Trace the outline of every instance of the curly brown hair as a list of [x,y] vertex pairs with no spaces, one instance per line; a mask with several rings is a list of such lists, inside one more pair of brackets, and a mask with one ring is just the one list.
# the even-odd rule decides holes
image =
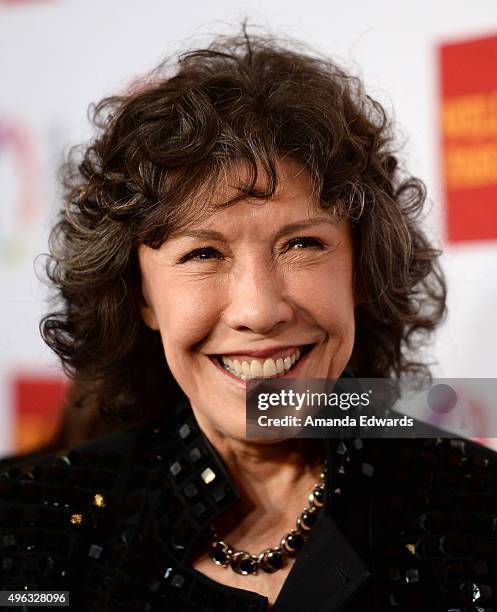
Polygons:
[[57,292],[57,308],[41,321],[42,337],[60,357],[66,371],[79,387],[79,403],[98,405],[104,415],[125,421],[154,419],[181,392],[166,363],[159,334],[145,326],[140,315],[140,280],[136,251],[142,243],[157,249],[172,231],[209,212],[209,198],[234,162],[244,161],[250,173],[228,205],[248,196],[266,201],[278,187],[277,160],[290,159],[299,163],[309,174],[321,207],[344,216],[352,227],[356,266],[354,281],[360,302],[356,309],[356,335],[351,364],[356,377],[398,377],[402,374],[430,375],[428,367],[419,357],[420,350],[445,313],[446,287],[438,261],[439,251],[433,248],[422,230],[420,216],[426,197],[422,182],[399,170],[392,127],[382,106],[365,93],[362,82],[329,59],[305,52],[294,45],[276,43],[269,37],[248,35],[245,29],[240,37],[216,39],[209,48],[188,52],[154,70],[134,91],[104,99],[94,108],[95,140],[80,153],[74,151],[64,169],[66,194],[64,207],[50,236],[51,254],[46,271]]

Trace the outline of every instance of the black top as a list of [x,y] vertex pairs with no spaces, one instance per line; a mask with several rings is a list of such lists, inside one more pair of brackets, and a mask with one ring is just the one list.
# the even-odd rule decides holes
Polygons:
[[[108,611],[141,610],[260,612],[267,610],[267,599],[259,594],[219,584],[188,566],[193,546],[209,536],[211,522],[234,505],[239,497],[226,469],[197,426],[187,401],[182,403],[168,426],[159,429],[141,428],[104,437],[62,454],[46,456],[10,469],[0,475],[0,590],[70,590],[71,609]],[[497,454],[480,446],[459,440],[355,440],[345,441],[325,440],[328,463],[325,505],[307,543],[303,547],[273,608],[274,612],[390,611],[488,611],[497,609],[496,525],[497,521]],[[206,467],[216,476],[208,485],[204,481]]]

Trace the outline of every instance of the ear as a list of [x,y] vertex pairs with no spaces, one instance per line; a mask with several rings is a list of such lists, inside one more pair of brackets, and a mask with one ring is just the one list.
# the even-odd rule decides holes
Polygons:
[[155,331],[159,331],[159,326],[157,317],[150,298],[146,283],[142,280],[141,288],[140,303],[140,312],[143,320],[145,324],[151,329]]
[[138,257],[141,280],[141,289],[139,299],[139,307],[142,318],[146,326],[155,331],[159,331],[159,325],[158,321],[149,292],[143,267],[143,256],[146,248],[142,245],[138,251]]
[[145,324],[151,329],[155,331],[159,331],[159,326],[157,318],[154,310],[152,306],[145,301],[144,296],[142,298],[140,306],[140,310],[142,318]]

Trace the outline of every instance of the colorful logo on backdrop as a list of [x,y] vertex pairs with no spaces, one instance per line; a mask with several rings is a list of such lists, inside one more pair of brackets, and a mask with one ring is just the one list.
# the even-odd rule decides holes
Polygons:
[[34,226],[42,204],[41,172],[39,160],[31,131],[25,123],[0,116],[0,184],[1,188],[0,207],[0,262],[14,263],[22,258],[27,238],[26,231]]
[[447,238],[450,242],[497,239],[497,35],[467,41],[442,45],[439,51],[441,86],[442,154],[446,204]]
[[68,384],[66,380],[60,376],[26,375],[19,375],[13,381],[13,391],[15,422],[15,447],[18,452],[29,452],[49,442],[55,434],[61,422],[63,401],[67,390]]

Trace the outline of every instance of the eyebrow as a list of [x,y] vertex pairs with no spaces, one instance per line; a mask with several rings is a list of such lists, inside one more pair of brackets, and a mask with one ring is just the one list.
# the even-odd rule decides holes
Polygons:
[[[319,225],[328,224],[337,226],[337,221],[329,217],[321,216],[301,221],[288,224],[279,229],[274,238],[277,240],[287,235]],[[226,241],[226,237],[220,232],[213,230],[194,228],[182,230],[173,233],[172,237],[188,237],[206,240]]]

